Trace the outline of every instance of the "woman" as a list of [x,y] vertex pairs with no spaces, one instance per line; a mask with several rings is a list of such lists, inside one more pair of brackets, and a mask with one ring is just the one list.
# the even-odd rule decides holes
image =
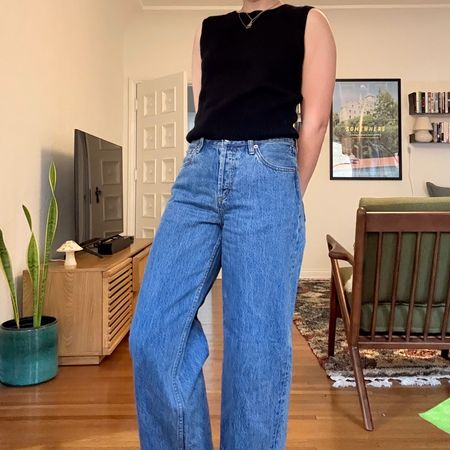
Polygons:
[[[335,77],[336,51],[331,29],[324,14],[311,6],[293,6],[277,0],[244,0],[241,10],[205,18],[194,39],[192,79],[196,110],[195,126],[186,136],[189,146],[154,239],[130,332],[130,340],[141,447],[147,449],[184,449],[213,450],[208,406],[202,367],[209,354],[208,343],[196,314],[222,267],[223,323],[223,352],[220,450],[264,450],[285,448],[292,363],[291,327],[298,281],[305,242],[305,221],[303,195],[316,165],[328,122]],[[299,134],[295,126],[297,103],[301,103],[302,123]]]

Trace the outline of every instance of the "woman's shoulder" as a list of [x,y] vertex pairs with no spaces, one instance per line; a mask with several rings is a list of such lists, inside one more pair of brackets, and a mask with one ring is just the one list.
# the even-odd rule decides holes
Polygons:
[[[291,12],[295,13],[296,17],[300,18],[304,25],[309,16],[312,19],[307,21],[311,21],[318,22],[323,22],[327,20],[325,15],[321,9],[313,5],[306,4],[304,5],[289,5]],[[310,13],[311,10],[311,15]]]
[[285,6],[288,10],[295,11],[299,13],[302,13],[307,12],[311,9],[316,7],[312,5],[307,4],[301,5],[297,5],[285,4]]
[[233,17],[238,13],[235,11],[231,11],[226,13],[220,14],[210,15],[203,18],[201,26],[203,30],[210,30],[208,29],[214,30],[215,33],[219,32],[220,33],[226,32],[229,28],[233,26],[234,20],[237,20],[237,17]]
[[227,13],[211,15],[208,16],[203,19],[205,21],[215,21],[226,20],[230,18],[235,14],[237,14],[237,11],[234,11],[234,10]]

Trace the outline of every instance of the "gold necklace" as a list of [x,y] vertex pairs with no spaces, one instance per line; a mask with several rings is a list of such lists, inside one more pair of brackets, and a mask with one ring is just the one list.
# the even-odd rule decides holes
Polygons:
[[240,14],[243,11],[237,11],[238,15],[239,18],[243,26],[247,29],[251,28],[253,24],[260,15],[264,12],[275,7],[278,3],[281,3],[278,0],[275,4],[265,10],[263,10],[253,18],[246,12],[245,13],[248,17],[250,20],[251,21],[247,24],[246,24],[243,22],[241,17]]

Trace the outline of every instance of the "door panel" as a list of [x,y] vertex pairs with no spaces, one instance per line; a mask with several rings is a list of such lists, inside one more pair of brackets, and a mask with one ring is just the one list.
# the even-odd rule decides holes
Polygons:
[[186,71],[151,80],[141,82],[137,86],[137,149],[136,162],[137,166],[136,195],[136,237],[153,238],[166,204],[170,196],[172,185],[180,169],[187,147],[185,139],[187,132],[187,84]]

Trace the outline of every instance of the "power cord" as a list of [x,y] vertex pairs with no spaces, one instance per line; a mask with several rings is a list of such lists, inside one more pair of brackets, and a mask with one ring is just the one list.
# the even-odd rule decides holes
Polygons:
[[408,174],[409,184],[410,182],[411,195],[414,196],[414,192],[411,174],[412,170],[412,166],[411,145],[408,145],[407,149],[408,153],[408,164],[409,162]]

